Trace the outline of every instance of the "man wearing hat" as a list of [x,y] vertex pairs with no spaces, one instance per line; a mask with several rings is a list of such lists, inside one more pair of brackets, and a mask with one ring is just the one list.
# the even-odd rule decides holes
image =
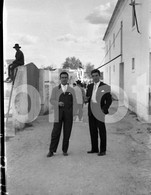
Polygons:
[[14,79],[14,69],[19,66],[24,65],[24,55],[22,51],[20,50],[21,46],[20,48],[19,44],[15,44],[15,46],[13,47],[16,51],[15,57],[16,59],[12,62],[13,63],[9,65],[8,68],[8,79],[7,77],[6,82],[12,82]]

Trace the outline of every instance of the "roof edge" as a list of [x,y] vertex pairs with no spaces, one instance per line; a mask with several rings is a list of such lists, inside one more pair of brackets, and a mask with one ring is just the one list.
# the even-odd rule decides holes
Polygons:
[[108,24],[108,26],[104,35],[103,39],[104,41],[107,35],[108,35],[109,31],[111,28],[116,18],[116,17],[120,10],[119,9],[123,4],[125,1],[126,0],[118,0],[117,4],[116,5],[110,20]]

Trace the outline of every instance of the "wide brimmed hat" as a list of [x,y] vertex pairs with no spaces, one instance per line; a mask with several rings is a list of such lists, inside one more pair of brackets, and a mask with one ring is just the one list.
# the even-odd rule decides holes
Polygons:
[[22,48],[18,45],[20,44],[14,44],[16,45],[12,48]]

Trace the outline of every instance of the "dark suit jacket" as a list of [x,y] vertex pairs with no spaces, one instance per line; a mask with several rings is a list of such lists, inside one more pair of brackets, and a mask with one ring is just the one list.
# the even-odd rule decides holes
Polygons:
[[[58,122],[58,120],[62,115],[65,112],[68,116],[72,118],[76,111],[76,99],[74,89],[69,86],[68,85],[67,90],[64,94],[61,87],[61,85],[60,85],[58,86],[57,86],[53,88],[50,100],[50,102],[54,107],[54,114],[55,122]],[[58,103],[63,101],[64,105],[63,107],[59,107]]]
[[[112,97],[110,91],[110,86],[102,82],[101,81],[97,90],[96,95],[97,106],[101,108],[101,109],[104,114],[108,114],[109,113],[108,110],[112,102]],[[88,104],[88,115],[90,116],[92,114],[91,105],[90,107],[91,101],[91,100],[93,89],[94,83],[92,83],[88,85],[86,93],[86,96],[89,97]]]
[[15,59],[16,58],[13,62],[13,64],[22,65],[24,65],[24,55],[22,51],[20,50],[18,50],[15,55]]

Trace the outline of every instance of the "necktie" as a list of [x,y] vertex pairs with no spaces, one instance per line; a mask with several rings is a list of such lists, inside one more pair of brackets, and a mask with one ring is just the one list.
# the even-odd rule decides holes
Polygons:
[[92,102],[95,102],[96,104],[96,97],[97,85],[98,84],[94,83],[92,97]]

